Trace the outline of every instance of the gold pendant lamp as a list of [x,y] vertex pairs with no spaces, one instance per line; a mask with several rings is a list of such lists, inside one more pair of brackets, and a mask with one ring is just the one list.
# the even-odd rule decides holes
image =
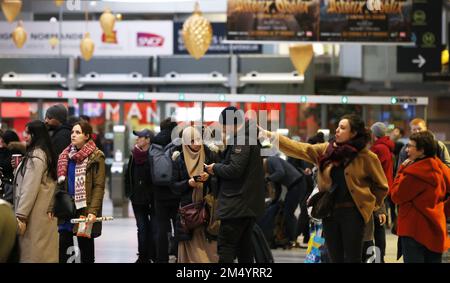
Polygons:
[[301,44],[303,45],[294,45],[289,47],[290,58],[295,68],[300,75],[304,75],[304,74],[310,63],[313,57],[313,48],[311,44],[305,45]]
[[22,1],[20,0],[1,0],[1,7],[4,15],[8,22],[13,22],[17,16],[20,12],[22,7]]
[[59,43],[59,39],[57,35],[57,30],[56,30],[58,22],[58,20],[54,17],[53,16],[50,20],[50,22],[52,33],[51,33],[52,35],[50,39],[49,38],[49,43],[52,49],[56,49],[55,48]]
[[59,39],[55,36],[52,36],[49,40],[49,43],[53,50],[59,43]]
[[114,15],[112,14],[110,9],[108,7],[102,14],[100,18],[100,21],[101,27],[103,31],[106,36],[110,36],[113,35],[114,31],[114,27],[116,19]]
[[59,7],[60,7],[64,4],[65,0],[54,0],[56,6]]
[[27,34],[24,28],[23,29],[23,25],[22,21],[20,21],[17,26],[12,33],[12,37],[13,41],[17,48],[22,48],[25,43],[27,39]]
[[80,44],[80,50],[82,58],[86,61],[89,61],[93,56],[94,51],[95,47],[94,41],[91,39],[90,34],[88,31],[88,10],[86,5],[85,12],[85,17],[86,31],[84,36]]
[[202,15],[201,11],[200,11],[198,2],[196,2],[194,11],[192,15],[187,19],[183,25],[182,34],[185,46],[191,56],[198,60],[206,53],[211,43],[213,34],[211,23],[204,17]]
[[86,32],[81,42],[80,47],[81,54],[84,60],[89,61],[92,57],[94,52],[95,46],[94,42],[91,38],[89,32]]

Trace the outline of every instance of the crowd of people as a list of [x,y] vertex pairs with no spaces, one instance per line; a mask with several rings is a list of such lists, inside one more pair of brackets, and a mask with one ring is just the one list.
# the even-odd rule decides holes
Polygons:
[[[447,148],[428,131],[424,120],[417,118],[410,121],[411,137],[403,138],[400,128],[389,132],[384,122],[377,122],[367,128],[361,117],[351,114],[342,117],[333,136],[327,141],[321,132],[304,142],[269,131],[257,125],[256,121],[246,119],[243,111],[231,106],[222,111],[219,118],[219,143],[205,140],[205,127],[187,126],[174,136],[178,123],[169,118],[160,122],[160,132],[156,134],[149,129],[132,132],[136,138],[124,175],[126,196],[130,199],[136,220],[138,248],[137,263],[169,262],[169,255],[175,255],[177,263],[254,263],[257,246],[253,240],[255,226],[259,226],[270,246],[287,248],[306,247],[310,239],[311,220],[322,221],[326,262],[368,262],[368,248],[375,247],[380,251],[377,262],[384,262],[386,246],[386,225],[398,236],[398,252],[405,262],[441,262],[443,253],[450,247],[446,221],[450,214],[450,158]],[[102,235],[102,213],[106,174],[104,155],[87,117],[69,117],[65,105],[59,104],[48,108],[44,121],[34,120],[26,125],[22,143],[14,130],[0,132],[0,165],[2,174],[1,227],[10,227],[1,229],[0,262],[95,263],[95,239]],[[262,156],[263,140],[280,152],[272,156]],[[313,205],[313,213],[307,209]]]

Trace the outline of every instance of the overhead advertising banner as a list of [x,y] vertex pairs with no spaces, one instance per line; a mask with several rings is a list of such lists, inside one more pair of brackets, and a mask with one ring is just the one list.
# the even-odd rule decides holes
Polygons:
[[366,6],[367,0],[350,1],[338,0],[321,0],[320,29],[319,41],[340,41],[363,42],[411,42],[411,18],[412,0],[387,0],[381,1],[381,11],[369,11]]
[[[232,48],[233,53],[238,54],[262,54],[262,46],[259,44],[242,44],[234,45],[221,43],[226,39],[226,23],[212,23],[213,35],[211,45],[210,45],[206,54],[230,54],[230,48]],[[186,47],[185,48],[182,32],[183,22],[174,22],[174,54],[188,54]]]
[[24,46],[20,49],[16,48],[11,37],[11,33],[17,25],[14,23],[10,24],[5,22],[0,22],[0,55],[59,55],[60,50],[58,46],[52,48],[49,41],[52,36],[58,37],[61,48],[61,55],[76,56],[80,56],[80,42],[87,30],[95,44],[94,56],[141,56],[164,55],[172,55],[173,51],[173,21],[121,21],[116,23],[114,30],[115,34],[111,37],[106,37],[103,33],[99,22],[89,22],[86,27],[86,23],[81,21],[66,21],[62,23],[61,36],[58,33],[58,24],[54,25],[49,22],[24,22],[23,26],[27,33],[27,40]]
[[227,40],[267,40],[296,41],[300,40],[305,41],[312,41],[317,40],[319,32],[319,16],[320,0],[297,0],[293,1],[285,0],[228,0],[227,17]]
[[406,43],[411,42],[411,18],[412,0],[382,0],[380,10],[369,10],[366,5],[367,0],[228,0],[227,40],[236,40],[279,41],[319,41],[342,42],[395,42]]

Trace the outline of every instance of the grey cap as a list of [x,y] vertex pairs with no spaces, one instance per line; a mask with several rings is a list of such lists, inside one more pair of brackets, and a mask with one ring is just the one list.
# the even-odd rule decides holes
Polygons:
[[51,119],[55,119],[61,122],[62,123],[66,123],[68,114],[68,111],[66,107],[62,104],[58,104],[51,106],[46,112],[46,113],[45,117]]
[[148,129],[144,129],[140,131],[133,131],[133,133],[135,136],[142,137],[146,137],[152,139],[153,139],[154,135],[154,132]]
[[371,126],[371,130],[374,135],[379,138],[380,137],[384,137],[386,135],[387,129],[386,125],[384,123],[380,122],[376,122]]

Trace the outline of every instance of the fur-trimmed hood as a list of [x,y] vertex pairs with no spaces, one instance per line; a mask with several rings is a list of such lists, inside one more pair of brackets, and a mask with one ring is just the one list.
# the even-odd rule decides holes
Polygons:
[[8,145],[8,150],[10,150],[12,154],[20,154],[24,155],[26,152],[26,144],[23,142],[10,142]]

